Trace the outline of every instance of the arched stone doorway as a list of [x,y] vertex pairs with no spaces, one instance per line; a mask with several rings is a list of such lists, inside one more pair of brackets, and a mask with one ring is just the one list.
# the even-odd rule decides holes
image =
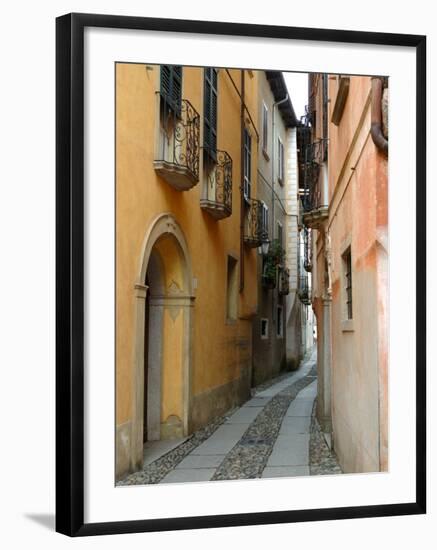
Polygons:
[[189,434],[189,415],[190,411],[192,347],[191,341],[194,298],[192,288],[192,270],[186,240],[180,227],[172,215],[165,213],[154,220],[145,238],[140,262],[138,280],[135,286],[135,312],[136,318],[134,372],[134,398],[132,451],[133,469],[142,467],[144,436],[147,433],[147,440],[172,439]]

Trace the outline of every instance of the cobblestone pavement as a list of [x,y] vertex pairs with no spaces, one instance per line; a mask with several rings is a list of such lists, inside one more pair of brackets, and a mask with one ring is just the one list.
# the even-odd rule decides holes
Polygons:
[[315,399],[311,418],[310,439],[310,475],[320,475],[341,474],[343,473],[338,463],[337,458],[333,450],[330,449],[324,437],[316,417],[315,415],[316,405],[316,401]]
[[314,353],[295,372],[282,375],[256,388],[252,393],[252,398],[241,407],[229,412],[195,433],[173,449],[152,462],[146,464],[141,471],[131,474],[116,484],[123,486],[128,485],[199,481],[283,477],[302,475],[336,474],[341,473],[334,454],[329,450],[314,414],[314,406],[317,389],[315,358]]

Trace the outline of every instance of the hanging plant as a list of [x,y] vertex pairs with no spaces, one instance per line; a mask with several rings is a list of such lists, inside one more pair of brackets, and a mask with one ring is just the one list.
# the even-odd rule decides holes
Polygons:
[[277,239],[272,241],[270,245],[269,250],[267,254],[264,259],[262,281],[264,287],[269,288],[275,288],[276,284],[277,276],[278,269],[283,266],[285,255],[285,251],[282,247],[279,241]]

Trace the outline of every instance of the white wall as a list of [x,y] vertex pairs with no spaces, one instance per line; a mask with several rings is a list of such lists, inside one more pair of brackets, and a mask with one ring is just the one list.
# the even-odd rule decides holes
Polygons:
[[[147,3],[132,0],[99,2],[95,0],[60,0],[56,3],[8,2],[3,6],[2,62],[3,85],[0,89],[2,112],[0,180],[2,184],[0,227],[2,262],[0,289],[1,317],[1,352],[2,377],[0,406],[2,415],[1,492],[2,521],[1,540],[4,548],[84,549],[140,548],[219,549],[247,546],[254,549],[270,548],[272,544],[329,550],[347,550],[353,545],[354,550],[430,548],[434,546],[437,517],[437,478],[432,467],[429,482],[429,515],[423,516],[265,526],[91,538],[73,541],[53,532],[54,494],[54,131],[54,62],[54,17],[70,11],[216,20],[220,19],[254,23],[390,32],[429,34],[429,60],[433,60],[429,98],[437,93],[435,63],[437,52],[437,32],[434,18],[422,16],[429,13],[430,2],[417,0],[413,10],[398,11],[398,3],[370,0],[360,5],[359,18],[348,0],[329,2],[312,0],[310,18],[307,4],[282,1],[267,5],[259,0],[248,4],[222,0],[219,8],[193,0]],[[429,465],[436,462],[437,430],[429,430]],[[429,281],[437,280],[437,266],[434,254],[429,254]],[[431,395],[437,390],[437,371],[430,368],[428,381]],[[429,285],[430,311],[436,308],[436,285]],[[428,205],[437,204],[437,188],[429,185]],[[436,399],[429,402],[429,416],[435,419],[437,415]],[[437,355],[434,348],[429,350],[429,365],[437,364]],[[429,152],[437,149],[437,139],[434,132],[430,137]],[[435,166],[430,162],[429,182],[435,180]],[[429,102],[430,113],[435,121],[436,107]],[[430,319],[430,334],[437,328],[434,319]]]

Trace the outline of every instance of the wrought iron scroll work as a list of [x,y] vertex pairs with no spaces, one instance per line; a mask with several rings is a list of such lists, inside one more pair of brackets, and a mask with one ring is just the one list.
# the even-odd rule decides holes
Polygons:
[[208,196],[212,196],[210,194],[212,190],[212,195],[216,199],[213,201],[216,205],[221,206],[230,214],[232,211],[232,159],[226,151],[216,150],[215,153],[215,160],[212,168],[208,174]]
[[322,206],[327,206],[322,204],[323,201],[319,175],[320,175],[320,168],[323,162],[325,162],[327,154],[327,139],[322,139],[306,145],[304,153],[304,164],[303,168],[304,176],[304,190],[302,200],[304,211],[307,212],[314,210]]
[[262,242],[268,238],[267,228],[264,226],[262,216],[262,202],[257,199],[249,199],[246,220],[245,242],[252,246],[260,246]]
[[170,103],[163,97],[163,130],[165,137],[165,141],[163,145],[163,160],[181,168],[185,168],[191,175],[193,179],[197,181],[199,177],[200,124],[200,116],[188,100],[182,99],[180,109],[176,112],[171,108]]

